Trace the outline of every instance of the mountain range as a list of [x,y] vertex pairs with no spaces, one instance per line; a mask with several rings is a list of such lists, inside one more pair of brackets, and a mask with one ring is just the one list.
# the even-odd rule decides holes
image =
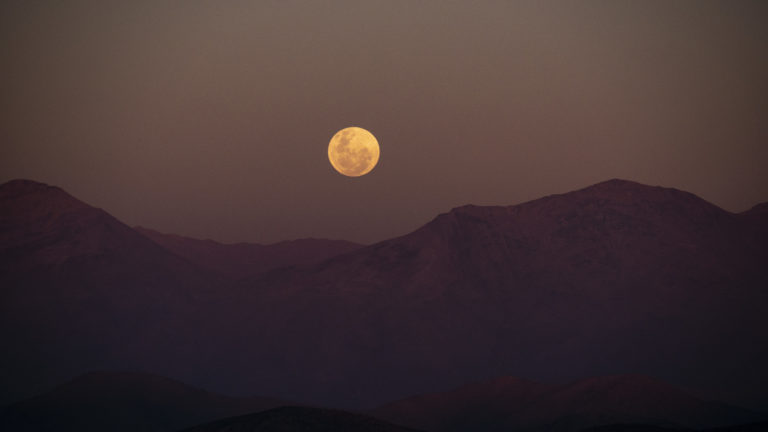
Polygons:
[[7,349],[0,360],[0,403],[42,393],[55,384],[95,369],[148,371],[228,394],[258,394],[328,406],[364,409],[411,395],[442,391],[470,382],[512,375],[543,382],[565,382],[587,377],[630,373],[650,375],[705,396],[762,409],[768,408],[768,344],[768,223],[766,203],[740,214],[729,213],[687,192],[615,179],[575,191],[506,207],[463,206],[440,215],[412,233],[366,246],[321,240],[309,240],[269,246],[236,246],[183,238],[127,226],[104,211],[83,203],[60,189],[25,179],[0,185],[0,335]]
[[93,372],[78,377],[43,394],[10,405],[0,415],[0,429],[7,431],[18,431],[39,432],[52,430],[61,431],[95,432],[99,431],[126,432],[173,431],[218,419],[267,410],[289,404],[285,401],[260,397],[235,398],[212,393],[161,376],[139,373]]
[[701,400],[678,388],[648,377],[631,375],[595,377],[561,385],[546,384],[510,377],[469,384],[446,392],[414,396],[390,403],[366,412],[353,412],[299,405],[293,402],[260,397],[230,397],[205,391],[177,381],[150,374],[117,372],[92,372],[76,378],[45,393],[13,404],[0,411],[0,431],[48,432],[129,431],[135,432],[214,431],[351,431],[369,432],[424,431],[478,431],[575,432],[596,427],[604,431],[694,431],[720,426],[743,425],[753,428],[768,416],[721,403]]
[[287,432],[318,432],[322,431],[347,432],[420,432],[414,429],[399,426],[365,415],[336,410],[316,408],[288,406],[237,417],[224,419],[187,429],[181,432],[228,432],[232,431]]
[[573,432],[601,425],[628,424],[694,430],[754,422],[765,419],[767,415],[752,412],[717,402],[705,401],[669,384],[645,376],[631,375],[593,377],[559,385],[540,383],[513,377],[503,377],[483,382],[469,384],[450,391],[416,396],[389,403],[372,411],[374,415],[397,423],[435,432],[476,431],[480,432],[509,431],[532,431]]

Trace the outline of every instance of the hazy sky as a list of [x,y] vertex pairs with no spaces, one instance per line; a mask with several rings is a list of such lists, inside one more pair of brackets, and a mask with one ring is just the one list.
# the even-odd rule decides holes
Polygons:
[[[4,1],[0,3],[0,181],[25,177],[55,185],[133,225],[215,240],[268,242],[312,236],[371,242],[409,232],[450,208],[468,203],[506,205],[571,190],[614,177],[687,190],[729,210],[742,211],[768,198],[768,1],[565,1],[559,2],[429,1]],[[382,149],[379,165],[363,178],[346,178],[336,173],[327,160],[327,142],[338,129],[355,124],[376,134]]]

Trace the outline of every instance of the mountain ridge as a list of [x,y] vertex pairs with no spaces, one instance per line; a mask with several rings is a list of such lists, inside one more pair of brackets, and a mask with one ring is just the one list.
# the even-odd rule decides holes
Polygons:
[[[83,203],[59,188],[30,181],[14,181],[0,185],[0,289],[0,335],[12,348],[0,360],[0,401],[18,397],[29,391],[41,391],[48,384],[89,370],[115,367],[128,360],[143,363],[149,352],[170,352],[184,338],[180,334],[186,317],[196,312],[202,300],[212,295],[212,287],[221,283],[221,279],[156,244],[102,210]],[[50,359],[58,359],[56,367],[48,367]]]
[[764,420],[766,415],[719,403],[700,400],[671,385],[644,375],[629,374],[586,378],[563,384],[544,384],[511,377],[504,377],[466,385],[446,392],[421,395],[392,402],[370,411],[373,415],[400,424],[437,432],[449,432],[465,430],[484,431],[521,430],[543,430],[573,432],[597,426],[621,423],[633,423],[663,427],[702,429]]
[[148,373],[96,371],[79,376],[43,394],[12,404],[0,411],[0,427],[4,430],[110,431],[213,431],[252,428],[247,430],[317,430],[321,427],[342,430],[421,430],[448,432],[467,430],[486,432],[510,430],[573,432],[594,427],[621,428],[620,424],[638,424],[641,428],[660,427],[691,430],[702,430],[714,427],[747,424],[766,419],[766,415],[715,402],[701,400],[667,383],[642,375],[619,375],[592,377],[561,384],[544,383],[508,376],[471,383],[444,392],[418,395],[395,401],[366,412],[352,412],[322,407],[300,406],[286,401],[262,397],[233,397],[217,394],[164,377]]
[[[67,377],[85,369],[140,368],[226,392],[242,393],[254,388],[282,397],[345,407],[368,406],[409,394],[419,394],[491,376],[517,375],[539,380],[564,380],[616,371],[650,374],[686,387],[711,390],[722,399],[760,405],[768,403],[768,375],[757,366],[768,362],[768,349],[757,342],[766,336],[768,238],[763,220],[724,211],[687,192],[614,180],[580,190],[506,207],[463,207],[439,216],[413,232],[305,266],[279,268],[234,282],[216,277],[122,225],[106,224],[107,230],[75,218],[75,225],[94,229],[99,241],[128,229],[141,247],[115,250],[115,255],[88,255],[84,262],[66,261],[67,279],[52,273],[19,273],[13,260],[39,266],[40,245],[32,242],[20,254],[0,245],[12,257],[0,263],[10,269],[0,279],[16,297],[3,303],[3,329],[25,357],[3,359],[4,382],[20,381],[12,371],[48,369]],[[45,241],[79,244],[88,239],[88,232],[63,229]],[[36,228],[20,217],[15,225],[0,224],[2,230],[19,230],[21,239],[33,239]],[[63,346],[64,367],[50,364],[51,348]]]
[[152,374],[129,372],[87,372],[43,394],[10,405],[0,412],[0,427],[6,430],[42,431],[46,430],[69,431],[166,431],[171,432],[211,420],[265,410],[289,404],[285,401],[262,397],[249,397],[235,398],[209,392],[172,379]]
[[323,431],[346,432],[420,432],[415,429],[403,427],[368,416],[362,414],[324,408],[289,406],[285,406],[265,411],[216,421],[184,430],[179,432],[225,432],[237,430],[248,431],[281,432],[304,432]]
[[[722,386],[713,381],[732,379],[720,373],[705,372],[707,368],[731,362],[726,350],[716,351],[714,340],[734,350],[729,355],[767,358],[768,353],[748,342],[765,327],[760,309],[766,302],[765,286],[768,278],[762,264],[768,256],[768,242],[752,235],[756,226],[687,192],[620,181],[610,181],[598,185],[513,206],[465,206],[441,215],[409,234],[370,245],[307,270],[275,273],[250,281],[250,286],[260,286],[261,299],[271,305],[262,313],[280,322],[270,311],[294,309],[285,302],[301,299],[303,319],[287,325],[285,332],[309,335],[304,342],[313,347],[313,340],[326,340],[316,364],[329,364],[354,341],[385,340],[401,351],[399,358],[410,358],[413,364],[401,366],[421,371],[407,392],[440,387],[438,375],[453,376],[453,382],[470,381],[479,377],[458,374],[452,357],[492,376],[511,371],[531,377],[546,377],[545,366],[572,371],[552,378],[598,375],[600,368],[611,369],[622,363],[624,370],[659,374],[674,369],[684,385],[697,387]],[[331,337],[303,322],[333,322],[333,328],[353,327]],[[530,349],[524,357],[499,343],[510,339]],[[392,353],[355,358],[357,364],[379,364]],[[642,335],[643,349],[621,336],[622,332]],[[696,376],[711,376],[713,383],[696,386]],[[576,359],[565,367],[554,365],[560,356]],[[498,360],[482,359],[481,352],[497,355]],[[419,348],[425,341],[438,355]],[[366,349],[376,353],[377,347],[364,342]],[[712,359],[703,363],[697,360],[702,354]],[[709,343],[701,337],[702,332],[711,334]],[[664,347],[664,351],[654,353],[653,345]],[[737,286],[740,295],[727,294]],[[593,358],[601,350],[606,352],[602,358]],[[764,393],[756,383],[754,393]],[[683,366],[687,357],[693,366]]]
[[359,249],[362,245],[346,241],[311,238],[283,241],[270,244],[262,244],[242,242],[234,243],[222,243],[212,240],[201,240],[174,234],[168,234],[140,226],[133,229],[163,247],[201,267],[235,279],[253,277],[261,273],[285,267],[311,265],[332,257]]

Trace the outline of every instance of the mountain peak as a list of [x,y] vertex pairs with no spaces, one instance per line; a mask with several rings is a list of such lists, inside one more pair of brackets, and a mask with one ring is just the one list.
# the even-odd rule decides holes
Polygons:
[[28,180],[13,180],[0,185],[0,225],[3,229],[0,233],[0,248],[8,248],[30,243],[40,239],[47,238],[46,234],[59,230],[64,226],[72,226],[76,220],[87,219],[91,220],[100,216],[101,211],[75,198],[60,188]]
[[602,205],[636,206],[647,207],[672,206],[692,207],[710,212],[723,213],[727,212],[699,197],[691,193],[672,188],[657,186],[652,186],[628,180],[618,179],[611,179],[569,192],[554,194],[530,201],[518,204],[506,206],[481,206],[469,204],[452,208],[449,212],[438,216],[461,216],[482,217],[504,213],[516,213],[523,208],[542,207],[555,212],[560,207],[584,206],[588,203],[598,203]]
[[617,178],[614,178],[599,182],[590,187],[599,187],[622,188],[652,188],[653,186],[646,185],[635,181]]
[[38,424],[56,425],[56,430],[99,431],[107,430],[119,432],[138,431],[172,431],[221,418],[261,411],[284,405],[285,401],[259,397],[231,397],[206,391],[173,379],[147,373],[129,372],[92,372],[80,376],[46,393],[10,405],[0,417],[0,430],[40,430]]
[[644,202],[668,203],[675,202],[681,205],[700,207],[705,207],[711,211],[726,212],[717,206],[692,193],[669,187],[647,185],[633,181],[618,179],[612,179],[567,193],[553,196],[572,196],[581,198],[588,197],[602,199],[615,202],[633,202],[637,203]]
[[681,395],[686,394],[683,390],[665,382],[649,376],[640,374],[622,374],[620,375],[612,375],[592,377],[579,380],[566,385],[564,391],[582,393],[592,391],[605,391],[609,389],[616,391],[620,390],[630,394],[639,394],[644,392],[651,394],[664,394],[668,395],[675,394]]
[[58,188],[39,182],[27,179],[14,179],[0,185],[0,190],[4,191],[7,190],[35,190],[53,188],[58,189]]
[[753,207],[746,211],[741,214],[754,215],[763,215],[768,214],[768,202],[764,202],[754,205]]
[[583,198],[588,195],[596,195],[594,196],[606,195],[631,196],[628,194],[647,193],[668,190],[685,194],[685,192],[681,192],[674,189],[665,188],[657,186],[650,186],[632,181],[620,179],[610,179],[584,188],[565,193],[554,194],[530,201],[518,204],[506,206],[485,206],[469,204],[453,207],[449,212],[438,215],[438,217],[450,215],[464,215],[480,217],[503,210],[557,198],[572,197]]
[[43,183],[25,179],[17,179],[6,182],[0,185],[0,202],[7,202],[11,200],[16,202],[33,200],[35,202],[45,201],[47,205],[55,205],[60,206],[64,204],[71,206],[75,205],[79,207],[91,207],[86,204],[76,199],[60,188]]
[[49,222],[66,214],[75,213],[93,213],[101,211],[79,200],[60,188],[29,180],[19,179],[10,181],[0,185],[0,208],[4,209],[0,215],[0,221],[4,227],[26,225],[33,223],[45,225]]
[[238,430],[278,430],[282,431],[295,430],[328,430],[354,432],[361,431],[396,432],[417,432],[417,430],[400,426],[362,414],[342,411],[332,409],[297,406],[284,406],[260,412],[241,416],[223,419],[184,430],[183,432],[220,432]]
[[614,178],[609,180],[604,181],[560,195],[568,195],[577,194],[582,195],[589,194],[599,196],[619,198],[668,198],[675,197],[679,198],[694,199],[704,202],[704,200],[691,193],[668,187],[647,185],[642,183],[628,180]]
[[471,232],[473,239],[484,238],[498,238],[501,233],[511,233],[521,238],[535,232],[545,236],[556,232],[563,234],[569,231],[589,231],[584,234],[592,237],[596,230],[602,232],[610,227],[624,230],[642,224],[658,233],[660,229],[668,230],[673,235],[682,230],[696,230],[719,225],[734,215],[689,192],[658,186],[650,186],[628,180],[612,179],[563,194],[555,194],[519,204],[507,206],[487,206],[467,205],[456,207],[446,213],[441,214],[425,226],[427,232],[438,233],[442,238],[456,233]]
[[[162,248],[136,232],[101,209],[89,205],[57,187],[29,180],[14,180],[0,185],[0,249],[9,253],[6,259],[26,263],[15,269],[27,271],[34,269],[62,269],[61,264],[87,261],[100,259],[108,254],[126,256],[132,254],[139,255],[157,254]],[[142,249],[141,253],[133,251],[133,246]],[[168,252],[175,260],[179,259]],[[104,262],[98,265],[103,268]]]

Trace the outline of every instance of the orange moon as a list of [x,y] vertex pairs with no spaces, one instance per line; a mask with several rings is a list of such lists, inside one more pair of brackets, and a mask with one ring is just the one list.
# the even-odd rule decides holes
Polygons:
[[372,133],[360,127],[347,127],[337,132],[331,139],[328,148],[328,155],[330,162],[334,169],[345,176],[354,177],[362,176],[370,172],[376,165],[379,159],[380,153],[379,143]]

